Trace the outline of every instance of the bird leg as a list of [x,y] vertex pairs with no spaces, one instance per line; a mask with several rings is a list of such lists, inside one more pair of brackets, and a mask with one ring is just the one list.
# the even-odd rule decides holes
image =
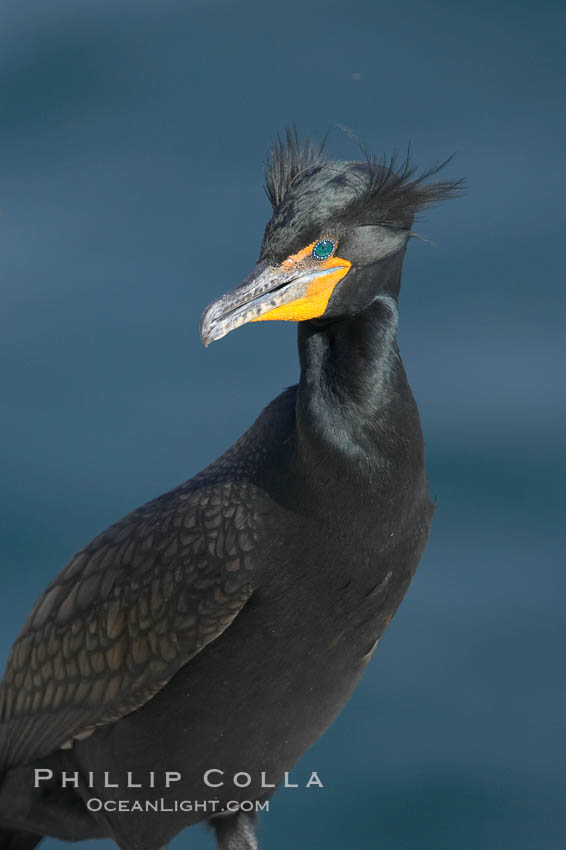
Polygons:
[[253,818],[248,814],[243,812],[239,812],[232,816],[224,816],[216,819],[212,822],[216,832],[216,837],[218,846],[218,850],[258,850],[258,845],[255,833]]

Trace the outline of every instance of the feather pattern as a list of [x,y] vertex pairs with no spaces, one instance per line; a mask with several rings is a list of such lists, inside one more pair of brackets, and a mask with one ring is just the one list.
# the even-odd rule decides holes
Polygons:
[[96,727],[114,721],[143,705],[185,664],[228,627],[251,596],[253,588],[253,552],[258,517],[248,505],[256,503],[252,486],[243,482],[195,485],[199,477],[137,510],[103,532],[73,558],[50,585],[35,606],[11,652],[0,688],[0,769],[44,755],[92,732]]

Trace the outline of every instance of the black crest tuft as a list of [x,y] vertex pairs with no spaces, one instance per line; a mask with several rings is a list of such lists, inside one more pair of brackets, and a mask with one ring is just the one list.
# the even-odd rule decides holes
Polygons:
[[274,141],[265,172],[265,191],[274,210],[278,208],[289,189],[298,179],[324,164],[325,160],[323,153],[325,142],[318,146],[309,141],[300,143],[296,127],[286,128],[285,139],[278,137]]
[[461,179],[452,180],[430,181],[451,161],[452,156],[440,163],[419,171],[412,161],[409,153],[402,159],[394,155],[388,159],[378,160],[366,154],[367,174],[363,179],[359,194],[350,206],[349,214],[363,218],[375,217],[377,223],[390,226],[409,227],[415,216],[429,206],[439,202],[460,196],[464,183]]
[[[405,157],[394,156],[378,160],[360,143],[356,136],[345,128],[341,128],[358,144],[365,158],[365,163],[347,177],[343,175],[335,179],[348,183],[352,193],[343,217],[357,222],[409,228],[416,214],[432,204],[459,196],[464,186],[463,180],[431,180],[451,161],[452,157],[420,172],[412,162],[409,149]],[[274,211],[280,206],[290,188],[302,179],[323,166],[332,167],[333,162],[324,156],[325,141],[319,147],[309,141],[300,143],[296,127],[286,129],[285,138],[276,137],[266,168],[265,189]]]
[[373,219],[375,223],[399,227],[409,227],[417,214],[430,205],[461,196],[465,181],[459,179],[429,182],[452,160],[453,155],[441,162],[421,171],[412,163],[410,145],[404,158],[394,155],[379,160],[371,154],[367,148],[352,131],[340,125],[338,126],[358,145],[365,158],[366,168],[360,176],[357,196],[351,204],[348,213],[357,219]]

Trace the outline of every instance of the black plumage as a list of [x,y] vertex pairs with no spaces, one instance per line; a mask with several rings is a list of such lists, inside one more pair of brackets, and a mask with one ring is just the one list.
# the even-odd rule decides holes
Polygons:
[[[413,218],[424,206],[457,194],[457,182],[430,182],[434,169],[417,176],[409,163],[335,162],[291,133],[275,145],[267,168],[266,190],[273,206],[256,271],[237,289],[215,302],[202,317],[201,332],[206,344],[249,320],[292,317],[299,322],[300,383],[279,395],[234,446],[193,479],[138,509],[99,535],[67,564],[35,606],[12,650],[0,689],[0,848],[30,848],[45,834],[70,839],[110,836],[125,850],[159,848],[186,825],[210,818],[223,850],[249,850],[256,846],[251,817],[241,812],[214,818],[231,800],[264,800],[273,790],[262,787],[262,772],[275,784],[329,725],[349,697],[408,586],[425,545],[433,510],[428,496],[420,422],[396,343],[397,307],[402,262]],[[178,771],[183,780],[171,787],[128,789],[128,799],[215,800],[216,809],[146,813],[88,810],[91,797],[111,803],[123,797],[129,771],[144,776]],[[249,787],[207,787],[202,778],[210,768],[251,774]],[[78,773],[77,787],[61,787],[61,772]],[[52,777],[34,788],[35,770],[51,771]],[[103,787],[105,770],[121,787]]]

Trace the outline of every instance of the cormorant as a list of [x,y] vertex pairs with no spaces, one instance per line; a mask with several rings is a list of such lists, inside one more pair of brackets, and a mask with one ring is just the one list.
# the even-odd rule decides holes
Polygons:
[[[127,515],[98,536],[69,561],[35,605],[11,651],[0,689],[0,850],[30,850],[45,834],[69,840],[111,836],[123,850],[158,850],[186,825],[209,819],[222,850],[253,850],[257,845],[249,802],[266,801],[284,775],[334,720],[350,696],[409,585],[424,548],[432,518],[419,417],[398,350],[396,332],[401,269],[415,214],[427,205],[456,195],[457,182],[430,180],[437,168],[417,175],[409,164],[333,161],[291,132],[271,150],[265,186],[273,208],[256,268],[240,286],[211,304],[202,316],[201,335],[205,345],[249,321],[284,319],[297,322],[301,380],[274,399],[235,444],[194,478]],[[158,800],[159,809],[136,809]]]

